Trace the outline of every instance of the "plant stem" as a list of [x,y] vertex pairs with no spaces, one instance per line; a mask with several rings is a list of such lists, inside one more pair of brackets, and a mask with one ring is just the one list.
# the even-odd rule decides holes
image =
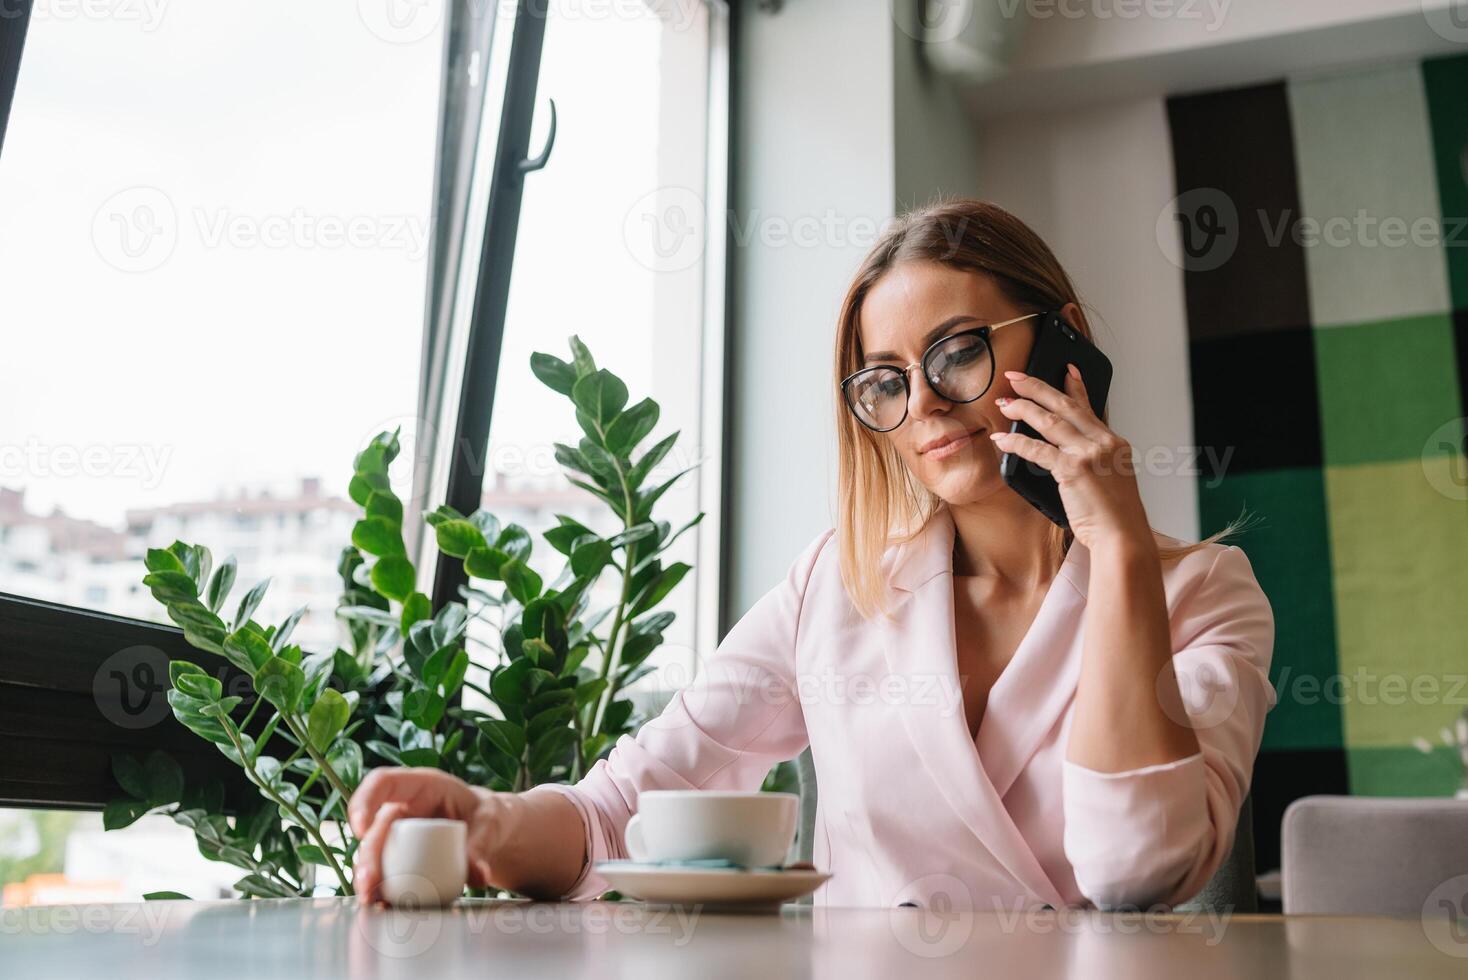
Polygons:
[[[609,636],[600,676],[607,681],[607,688],[599,699],[588,736],[599,734],[615,690],[614,678],[620,652],[618,642],[631,586],[637,541],[626,542],[621,591]],[[619,458],[613,454],[614,461],[623,493],[624,509],[622,516],[625,531],[634,526],[635,514],[631,489]],[[598,424],[597,428],[605,443],[605,433]]]
[[240,729],[243,731],[253,718],[257,710],[264,699],[257,694],[254,703],[239,724]]
[[346,896],[354,894],[350,884],[318,827],[307,822],[298,809],[269,787],[259,775],[244,748],[232,723],[225,719],[220,719],[224,722],[223,727],[233,743],[251,780],[276,804],[289,812],[294,820],[310,834],[314,837],[338,878]]
[[281,711],[281,716],[311,757],[321,769],[333,787],[341,796],[343,815],[351,794],[339,776],[321,753],[310,744],[308,735],[293,717],[285,711]]
[[[589,735],[599,734],[616,688],[615,674],[620,658],[619,636],[623,626],[623,618],[630,595],[631,575],[624,572],[621,592],[608,639],[600,676],[607,681],[607,686],[598,700]],[[627,568],[631,567],[635,541],[627,545]]]
[[465,680],[463,686],[476,692],[493,702],[493,697],[488,690],[472,682]]

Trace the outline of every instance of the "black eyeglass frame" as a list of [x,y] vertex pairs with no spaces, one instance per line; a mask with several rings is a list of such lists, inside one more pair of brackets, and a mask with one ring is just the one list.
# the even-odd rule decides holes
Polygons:
[[[912,392],[909,376],[912,367],[921,366],[924,381],[934,393],[944,400],[956,404],[966,404],[979,399],[991,388],[994,379],[992,346],[989,339],[993,332],[1003,327],[1029,319],[1046,316],[1045,312],[1035,312],[994,324],[989,324],[947,335],[936,340],[926,348],[919,360],[901,368],[890,365],[875,365],[860,369],[843,379],[839,385],[845,405],[858,422],[871,431],[882,433],[894,431],[907,420]],[[937,387],[929,375],[928,361],[938,347],[961,337],[977,337],[987,348],[991,364],[990,378],[983,389],[971,398],[961,399],[951,397]],[[892,371],[900,374],[904,390],[902,418],[890,427],[878,428],[867,421],[852,403],[851,384],[860,377],[877,371]]]

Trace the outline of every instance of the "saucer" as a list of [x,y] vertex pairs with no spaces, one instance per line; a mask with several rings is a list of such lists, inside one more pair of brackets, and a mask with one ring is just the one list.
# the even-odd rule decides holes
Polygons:
[[780,904],[809,894],[831,877],[829,873],[809,869],[751,870],[732,868],[693,868],[619,861],[606,861],[595,864],[595,869],[612,887],[625,894],[648,902],[730,907],[741,910],[777,910]]

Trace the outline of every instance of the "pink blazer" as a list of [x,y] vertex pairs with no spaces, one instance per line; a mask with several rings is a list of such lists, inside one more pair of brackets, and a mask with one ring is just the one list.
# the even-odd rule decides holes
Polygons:
[[1100,773],[1064,760],[1082,656],[1089,568],[1088,549],[1073,543],[1029,631],[992,689],[977,740],[967,733],[956,666],[952,577],[953,521],[942,506],[916,539],[889,549],[883,563],[896,594],[892,621],[862,621],[842,587],[833,530],[823,532],[801,552],[784,580],[758,600],[725,638],[693,684],[673,697],[662,714],[616,744],[575,786],[542,787],[568,796],[585,821],[588,862],[567,897],[591,899],[609,887],[591,867],[598,861],[626,857],[623,832],[642,791],[653,789],[757,789],[771,767],[810,746],[819,784],[813,860],[833,876],[814,896],[817,905],[891,907],[906,904],[991,911],[1091,904],[1106,906],[1185,902],[1201,889],[1229,852],[1273,690],[1267,679],[1274,634],[1273,613],[1242,550],[1217,544],[1163,565],[1175,669],[1202,751],[1181,761],[1119,773]]

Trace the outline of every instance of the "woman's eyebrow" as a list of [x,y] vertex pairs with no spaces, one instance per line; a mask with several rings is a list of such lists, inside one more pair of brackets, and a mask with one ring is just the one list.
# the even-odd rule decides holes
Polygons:
[[[924,350],[954,327],[958,325],[975,321],[983,318],[971,315],[958,315],[949,318],[928,332],[923,339],[922,346]],[[903,358],[897,353],[892,351],[882,351],[865,354],[863,363],[870,363],[876,361],[899,361]]]

